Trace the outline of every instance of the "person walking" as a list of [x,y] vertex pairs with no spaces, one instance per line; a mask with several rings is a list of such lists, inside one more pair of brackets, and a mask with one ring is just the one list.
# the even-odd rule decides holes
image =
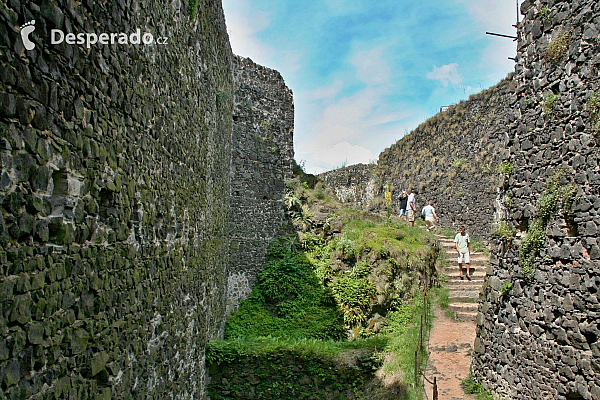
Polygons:
[[465,226],[460,226],[460,232],[455,235],[454,241],[458,254],[458,259],[457,259],[459,267],[460,279],[462,280],[464,279],[463,268],[463,262],[466,266],[467,273],[466,276],[467,280],[471,281],[470,260],[470,239],[468,233],[465,232]]
[[407,210],[408,198],[408,194],[404,189],[401,194],[398,196],[399,202],[400,200],[399,209],[400,209],[399,214],[400,219],[404,219],[406,222],[407,218]]
[[427,205],[422,209],[422,215],[424,216],[426,224],[426,229],[429,231],[434,230],[436,227],[435,222],[438,221],[439,223],[439,218],[433,205],[434,204],[433,200],[429,200]]
[[412,189],[407,201],[408,205],[407,214],[409,225],[410,227],[414,226],[416,211],[417,211],[416,204],[416,197],[419,193],[414,189]]

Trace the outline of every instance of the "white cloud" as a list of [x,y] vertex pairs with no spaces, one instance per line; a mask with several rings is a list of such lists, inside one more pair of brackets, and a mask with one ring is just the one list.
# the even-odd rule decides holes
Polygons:
[[404,109],[400,110],[386,103],[384,97],[388,92],[387,88],[379,87],[368,87],[353,94],[334,101],[329,101],[314,107],[312,120],[309,127],[311,139],[308,148],[327,147],[344,140],[357,141],[371,141],[384,131],[383,125],[396,123],[409,117],[412,113]]
[[434,66],[433,70],[427,74],[427,78],[435,80],[439,80],[443,86],[447,87],[451,83],[455,85],[463,81],[463,77],[458,73],[457,69],[459,65],[456,63],[451,63],[440,67]]
[[320,87],[311,91],[307,93],[307,97],[312,100],[327,99],[333,98],[340,93],[343,88],[344,84],[341,79],[337,79],[327,85]]
[[507,73],[514,70],[514,61],[508,59],[509,56],[513,58],[516,54],[516,42],[507,39],[497,38],[497,40],[493,40],[491,44],[483,51],[480,63],[480,68],[490,71],[488,76],[493,80],[497,81],[505,77]]
[[308,173],[316,174],[339,167],[343,165],[351,165],[361,163],[368,163],[377,159],[377,155],[373,154],[373,152],[364,146],[352,144],[346,141],[336,143],[329,147],[318,148],[306,153],[298,153],[297,158],[306,160],[307,167],[306,168]]
[[274,51],[272,47],[257,39],[254,34],[262,31],[268,27],[270,23],[267,13],[263,12],[251,6],[248,0],[223,0],[223,7],[226,20],[227,29],[233,53],[239,55],[246,57],[250,57],[255,61],[261,63],[271,58]]
[[258,64],[279,71],[286,81],[293,79],[296,72],[300,70],[305,57],[303,52],[297,48],[295,44],[286,49],[276,49],[259,38],[258,34],[270,28],[272,15],[251,4],[251,0],[223,0],[223,6],[230,43],[234,54],[250,58]]
[[369,85],[385,84],[389,82],[391,73],[389,65],[384,59],[383,55],[389,52],[382,46],[380,46],[375,48],[366,50],[356,50],[353,54],[350,61],[352,65],[356,68],[356,77],[363,82]]
[[512,25],[516,23],[517,13],[516,4],[514,0],[459,0],[459,2],[464,3],[467,10],[481,29],[498,33],[514,35],[515,29]]

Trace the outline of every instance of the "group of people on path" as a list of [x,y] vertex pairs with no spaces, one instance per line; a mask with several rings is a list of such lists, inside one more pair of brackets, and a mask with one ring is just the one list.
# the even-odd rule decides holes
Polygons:
[[[457,259],[459,267],[460,277],[461,280],[471,280],[470,257],[471,250],[469,234],[465,232],[465,226],[461,226],[459,232],[455,235],[454,242],[458,255]],[[416,203],[416,198],[418,194],[418,190],[412,189],[409,195],[404,189],[398,196],[400,204],[399,218],[407,221],[410,226],[414,226],[415,218],[417,210]],[[433,205],[435,201],[429,200],[427,205],[421,211],[421,215],[424,219],[426,223],[426,229],[429,231],[436,229],[436,222],[439,222],[439,218]],[[463,263],[466,267],[466,276],[463,272]]]
[[[400,201],[400,208],[399,215],[401,219],[407,220],[410,226],[414,226],[415,218],[417,210],[416,205],[416,198],[418,194],[418,190],[412,189],[410,195],[406,191],[402,191],[398,198]],[[421,214],[426,223],[426,228],[428,231],[436,229],[435,221],[439,222],[439,218],[433,206],[433,200],[429,200],[427,205],[421,210]]]

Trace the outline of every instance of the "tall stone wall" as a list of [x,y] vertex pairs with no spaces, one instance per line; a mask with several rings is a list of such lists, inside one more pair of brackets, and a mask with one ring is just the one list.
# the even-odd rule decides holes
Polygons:
[[[195,20],[191,21],[187,1],[160,2],[47,0],[30,2],[0,0],[0,398],[205,398],[204,345],[222,329],[225,312],[228,243],[227,226],[233,98],[232,61],[221,4],[214,0],[198,1]],[[60,29],[67,33],[134,33],[138,30],[168,37],[168,44],[139,45],[51,45],[50,29]],[[30,36],[36,49],[24,50],[18,26],[35,19],[35,30]]]
[[599,232],[600,222],[600,83],[600,3],[594,0],[560,1],[527,1],[520,7],[525,18],[520,25],[515,83],[518,105],[515,109],[516,121],[510,126],[507,161],[515,167],[503,187],[500,211],[504,214],[506,231],[493,253],[492,265],[480,306],[472,372],[493,392],[509,399],[600,399],[600,304],[599,300],[600,266]]
[[380,154],[377,166],[352,166],[319,175],[340,197],[360,207],[375,210],[385,208],[383,196],[386,185],[392,192],[393,206],[396,212],[399,208],[398,195],[404,190],[416,189],[419,193],[416,204],[419,209],[426,205],[428,200],[433,200],[442,226],[457,228],[464,224],[471,235],[486,241],[491,238],[498,192],[503,180],[499,169],[504,158],[509,126],[515,119],[510,110],[516,102],[512,74],[497,85],[472,96],[429,119]]
[[349,203],[363,209],[373,210],[377,210],[381,207],[375,200],[381,193],[381,186],[376,178],[375,165],[357,164],[322,173],[318,175],[329,187],[331,187],[339,200],[344,203]]
[[397,196],[403,190],[416,189],[419,193],[416,206],[420,209],[432,199],[442,226],[457,228],[464,224],[471,235],[486,241],[491,237],[497,191],[501,181],[499,169],[507,140],[507,131],[514,118],[509,111],[514,101],[514,84],[511,75],[497,85],[472,96],[429,119],[403,138],[380,154],[378,162],[378,174],[382,183],[387,183],[392,191],[394,203],[397,209]]
[[279,231],[284,220],[284,210],[285,180],[292,177],[294,112],[292,92],[277,71],[258,65],[248,58],[234,57],[234,75],[235,87],[233,121],[233,141],[231,171],[231,211],[229,218],[231,229],[231,241],[230,264],[228,275],[227,313],[236,309],[240,301],[247,297],[259,271],[264,265],[269,244]]

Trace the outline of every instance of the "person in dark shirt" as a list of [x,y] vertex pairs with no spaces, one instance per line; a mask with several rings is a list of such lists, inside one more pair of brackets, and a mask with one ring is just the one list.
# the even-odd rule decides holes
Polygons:
[[402,191],[402,192],[399,196],[398,194],[398,198],[400,202],[399,207],[400,208],[399,215],[400,219],[404,219],[406,222],[407,218],[407,210],[408,198],[408,194],[406,191]]

